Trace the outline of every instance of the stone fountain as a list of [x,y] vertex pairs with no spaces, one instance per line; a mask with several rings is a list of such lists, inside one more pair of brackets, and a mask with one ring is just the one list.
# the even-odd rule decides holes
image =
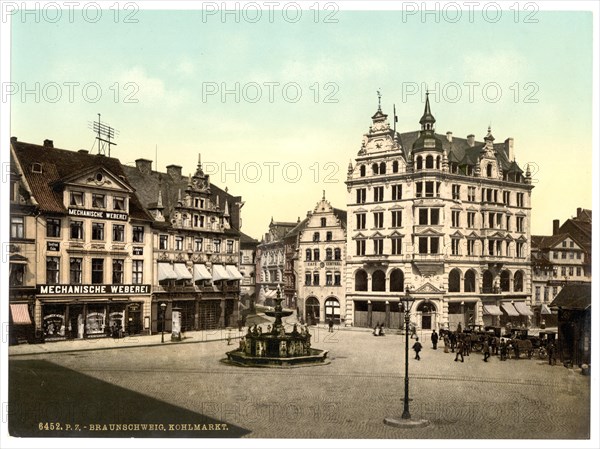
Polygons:
[[283,310],[281,305],[282,299],[280,290],[278,287],[275,310],[265,312],[265,315],[276,318],[271,329],[263,333],[261,327],[256,325],[249,327],[245,336],[240,339],[239,348],[233,351],[227,352],[226,362],[240,366],[269,367],[300,366],[326,364],[327,351],[311,348],[311,336],[307,326],[294,324],[292,332],[286,332],[281,318],[289,316],[294,312],[290,310]]

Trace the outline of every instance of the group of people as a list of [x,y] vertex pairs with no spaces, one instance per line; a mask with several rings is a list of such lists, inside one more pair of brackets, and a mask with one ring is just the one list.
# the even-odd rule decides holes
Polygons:
[[377,322],[376,325],[373,330],[373,335],[376,336],[385,336],[385,335],[383,327],[383,323],[379,324],[381,323]]

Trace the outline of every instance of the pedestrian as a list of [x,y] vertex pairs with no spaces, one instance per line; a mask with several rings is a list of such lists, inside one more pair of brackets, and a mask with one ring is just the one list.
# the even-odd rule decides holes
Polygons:
[[420,360],[420,351],[422,350],[422,346],[420,342],[419,343],[419,339],[417,336],[416,341],[413,345],[412,348],[415,352],[415,358],[416,360]]
[[385,336],[384,330],[383,328],[383,324],[384,323],[380,324],[379,329],[379,334],[377,335],[381,336]]
[[462,326],[460,322],[459,322],[457,327],[456,332],[460,334],[462,331]]
[[437,348],[438,339],[439,339],[438,335],[435,329],[434,329],[431,336],[432,345],[434,350],[438,349]]
[[546,347],[546,349],[548,356],[549,361],[549,365],[554,365],[555,363],[555,358],[554,353],[555,347],[554,349],[554,344],[550,341]]
[[378,336],[379,326],[379,322],[377,322],[373,330],[373,334],[374,336]]
[[484,362],[487,362],[489,357],[490,357],[490,347],[489,343],[487,339],[485,339],[483,344]]
[[453,333],[450,333],[449,338],[451,346],[451,352],[454,354],[457,341],[457,336],[455,332],[451,332]]
[[412,339],[414,336],[418,341],[418,337],[416,337],[416,326],[413,324],[411,324],[410,327],[410,334],[411,332],[410,338]]
[[444,353],[449,353],[450,341],[448,335],[446,335],[443,337],[444,341]]
[[464,347],[462,339],[458,339],[456,346],[456,355],[454,360],[455,362],[458,361],[458,357],[460,356],[461,358],[461,362],[464,362],[463,349]]
[[491,350],[491,354],[496,355],[498,355],[498,341],[496,337],[495,336],[491,338],[490,344]]
[[470,356],[471,342],[471,340],[469,335],[465,335],[464,337],[463,344],[463,354],[467,356]]
[[333,332],[334,323],[333,318],[330,318],[328,323],[329,327],[329,332]]
[[506,361],[507,357],[507,350],[508,352],[507,344],[504,339],[505,338],[501,338],[500,343],[500,357],[501,361]]

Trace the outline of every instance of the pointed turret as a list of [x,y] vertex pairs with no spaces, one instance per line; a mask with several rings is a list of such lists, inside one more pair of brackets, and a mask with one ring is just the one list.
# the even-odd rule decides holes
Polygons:
[[434,130],[434,125],[436,121],[430,110],[429,94],[430,93],[426,92],[426,99],[424,111],[423,115],[419,121],[422,130]]
[[228,200],[225,201],[224,213],[224,217],[230,217],[229,210]]

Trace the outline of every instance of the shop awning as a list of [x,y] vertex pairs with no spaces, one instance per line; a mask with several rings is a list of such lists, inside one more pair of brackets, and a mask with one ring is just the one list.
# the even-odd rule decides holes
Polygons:
[[503,303],[502,305],[501,303],[501,308],[505,311],[508,316],[519,316],[519,313],[511,303]]
[[534,315],[530,308],[523,302],[516,302],[515,301],[514,306],[519,313],[520,315],[527,316],[532,316]]
[[173,280],[179,279],[176,273],[173,269],[170,263],[158,263],[158,281]]
[[541,307],[540,314],[545,315],[551,315],[552,313],[552,312],[546,304],[542,304]]
[[219,265],[215,264],[212,267],[212,280],[214,281],[218,281],[229,280],[229,275],[227,271],[223,265]]
[[194,282],[206,280],[211,280],[212,276],[204,264],[194,264],[194,269],[193,278]]
[[16,325],[28,325],[32,324],[27,304],[10,304],[10,310],[12,319],[12,323]]
[[494,305],[483,305],[483,315],[487,315],[500,316],[502,315],[502,312],[498,306]]
[[227,264],[226,269],[229,275],[230,280],[242,280],[243,276],[234,265],[228,265]]
[[186,267],[187,266],[183,263],[175,263],[174,266],[174,270],[177,276],[177,280],[192,280],[192,275]]

